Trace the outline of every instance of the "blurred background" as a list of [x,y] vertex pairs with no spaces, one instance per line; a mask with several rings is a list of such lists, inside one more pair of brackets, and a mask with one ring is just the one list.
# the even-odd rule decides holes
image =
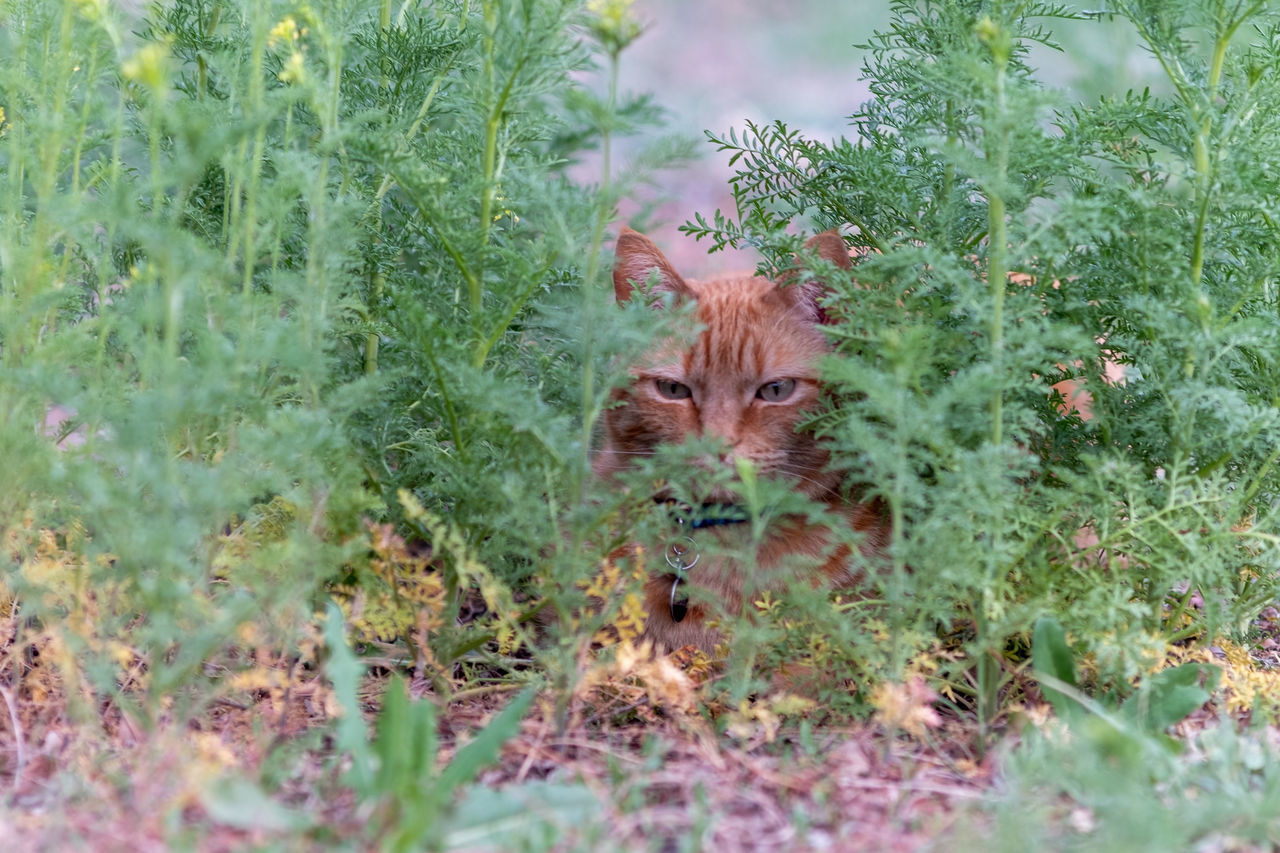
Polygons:
[[[728,158],[704,138],[705,129],[721,134],[743,129],[748,119],[762,124],[778,119],[807,136],[824,141],[847,133],[847,116],[872,95],[860,72],[865,52],[857,47],[889,24],[889,3],[878,0],[634,0],[633,12],[644,25],[643,35],[622,54],[620,88],[624,92],[649,92],[670,112],[669,132],[698,139],[699,159],[688,167],[659,174],[656,187],[643,190],[644,199],[659,202],[649,231],[679,269],[694,277],[730,269],[752,268],[757,259],[748,253],[707,255],[707,242],[699,243],[675,230],[697,212],[709,216],[718,208],[732,213]],[[1035,46],[1030,59],[1040,81],[1074,100],[1094,101],[1100,96],[1148,86],[1160,90],[1161,72],[1126,24],[1105,17],[1088,21],[1045,20],[1064,50]],[[617,147],[623,159],[643,140],[622,140]],[[624,221],[640,207],[632,202],[621,209]]]

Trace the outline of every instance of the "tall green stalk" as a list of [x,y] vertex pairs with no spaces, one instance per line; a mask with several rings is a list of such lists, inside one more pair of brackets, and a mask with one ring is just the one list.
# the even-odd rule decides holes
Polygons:
[[[597,280],[605,228],[615,209],[611,191],[612,171],[612,131],[610,123],[616,110],[619,73],[619,50],[609,51],[609,74],[605,118],[601,131],[601,168],[599,193],[588,256],[582,296],[587,316],[591,316],[593,308],[599,303]],[[583,341],[581,416],[582,426],[580,477],[577,484],[578,500],[582,498],[585,479],[591,469],[591,444],[599,411],[595,398],[594,350],[592,333],[588,332]]]
[[[1229,15],[1218,17],[1219,30],[1214,33],[1214,43],[1207,81],[1207,88],[1194,99],[1186,100],[1186,105],[1198,119],[1194,142],[1194,160],[1196,175],[1197,210],[1190,264],[1190,278],[1193,287],[1198,288],[1203,274],[1205,237],[1216,175],[1216,169],[1210,153],[1213,125],[1213,112],[1217,101],[1226,55],[1231,42],[1240,26],[1263,6],[1264,2],[1257,2],[1244,9],[1237,5]],[[1163,63],[1167,73],[1182,73],[1172,71],[1172,65]],[[1186,89],[1179,87],[1179,93],[1188,93]]]
[[[1204,266],[1205,245],[1217,177],[1217,164],[1212,150],[1215,114],[1226,56],[1232,40],[1240,27],[1266,5],[1263,0],[1246,5],[1237,1],[1229,11],[1223,2],[1214,18],[1215,28],[1206,82],[1204,86],[1190,79],[1178,57],[1170,54],[1170,46],[1152,28],[1147,13],[1130,2],[1124,5],[1125,13],[1139,31],[1175,90],[1194,127],[1192,142],[1194,176],[1195,212],[1188,272],[1188,309],[1197,315],[1202,331],[1208,332],[1211,314],[1202,308],[1203,296],[1201,288]],[[1196,372],[1197,344],[1186,347],[1182,367],[1185,378],[1192,378]]]
[[[1004,24],[987,19],[978,24],[977,36],[989,49],[993,65],[990,105],[985,114],[984,145],[989,171],[987,191],[988,205],[988,257],[987,273],[991,304],[989,331],[989,354],[994,386],[989,404],[992,447],[998,450],[1003,444],[1004,398],[1004,306],[1008,273],[1008,238],[1004,195],[1008,183],[1010,132],[1006,86],[1008,66],[1012,50],[1011,36]],[[993,659],[995,638],[991,636],[987,615],[992,606],[991,591],[1001,565],[1000,556],[1004,523],[1002,503],[997,503],[981,600],[976,613],[978,639],[978,715],[981,734],[980,743],[985,744],[988,724],[994,713],[998,681]]]
[[[366,375],[377,373],[380,336],[376,328],[380,305],[385,291],[386,275],[380,264],[371,258],[369,273],[369,298],[365,301],[366,320],[373,328],[366,334],[363,357],[363,369]],[[384,176],[383,182],[373,201],[374,234],[381,234],[382,213],[381,209],[382,201],[390,181],[389,176]],[[384,42],[389,38],[391,26],[391,0],[381,0],[379,11],[379,33]],[[385,91],[389,90],[391,83],[388,64],[390,57],[383,57],[383,71],[379,86]]]

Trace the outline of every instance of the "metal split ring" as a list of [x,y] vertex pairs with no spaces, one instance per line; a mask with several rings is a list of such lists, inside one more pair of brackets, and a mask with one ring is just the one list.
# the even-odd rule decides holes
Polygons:
[[700,558],[695,541],[690,537],[685,536],[670,542],[667,547],[664,556],[668,565],[678,573],[682,573],[695,566]]

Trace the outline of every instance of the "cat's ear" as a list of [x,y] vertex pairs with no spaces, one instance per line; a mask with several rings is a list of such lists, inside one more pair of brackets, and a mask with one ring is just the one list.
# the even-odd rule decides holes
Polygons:
[[[826,283],[814,277],[802,282],[787,283],[781,290],[791,303],[808,318],[819,324],[826,323],[828,319],[819,301],[829,291]],[[851,269],[852,265],[846,245],[837,230],[833,229],[818,234],[806,241],[804,249],[821,259],[841,269]],[[796,277],[788,276],[794,282]]]
[[838,230],[832,229],[815,235],[804,244],[806,249],[814,253],[820,258],[842,269],[851,269],[852,265],[848,250]]
[[645,285],[656,272],[656,278],[649,292],[654,295],[669,292],[681,296],[691,295],[691,291],[663,254],[651,240],[630,228],[622,227],[615,248],[615,264],[612,275],[616,300],[620,304],[626,303],[632,296],[637,286]]

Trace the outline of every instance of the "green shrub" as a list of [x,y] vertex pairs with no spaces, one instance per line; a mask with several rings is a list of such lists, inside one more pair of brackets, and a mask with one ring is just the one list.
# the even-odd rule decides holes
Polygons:
[[[555,583],[572,599],[609,544],[599,532],[610,510],[591,510],[570,544],[563,537],[565,508],[583,505],[592,426],[616,373],[615,352],[640,345],[653,318],[622,315],[578,286],[601,271],[603,230],[634,172],[609,165],[610,140],[656,120],[648,99],[595,94],[569,76],[602,58],[613,69],[635,26],[561,2],[446,2],[418,9],[356,0],[320,5],[183,0],[155,6],[139,21],[106,2],[33,1],[5,6],[0,99],[5,115],[0,146],[0,351],[5,367],[0,443],[9,478],[0,507],[16,568],[4,581],[26,616],[66,636],[69,671],[84,671],[98,695],[133,706],[148,720],[180,693],[196,714],[235,680],[207,680],[214,659],[234,670],[245,664],[228,650],[245,637],[287,649],[334,588],[365,641],[411,644],[411,663],[448,690],[458,658],[509,655],[530,578],[551,551]],[[593,145],[605,150],[603,185],[586,190],[567,177],[567,166]],[[484,596],[489,617],[460,625],[459,613],[472,589]],[[680,145],[662,140],[640,159],[649,166],[680,153]],[[431,554],[386,532],[384,521],[430,543]],[[151,694],[142,701],[126,672],[140,667]],[[432,608],[425,633],[413,608]]]
[[[1239,630],[1275,592],[1279,372],[1276,280],[1280,234],[1274,226],[1278,111],[1276,18],[1263,4],[1119,2],[1112,13],[1130,21],[1169,78],[1169,95],[1120,91],[1084,105],[1038,84],[1027,59],[1030,43],[1053,44],[1045,21],[1075,14],[1058,4],[895,2],[890,30],[871,37],[865,68],[875,97],[851,116],[851,137],[823,145],[776,122],[709,137],[737,163],[733,186],[739,217],[698,218],[685,229],[719,246],[751,244],[776,265],[799,245],[784,229],[799,218],[818,228],[852,226],[851,241],[867,251],[828,303],[837,353],[826,365],[833,403],[814,423],[871,493],[884,499],[896,524],[884,608],[854,608],[855,624],[837,633],[848,661],[884,661],[884,634],[897,638],[888,667],[900,668],[943,627],[960,622],[966,640],[962,671],[977,663],[977,682],[953,677],[952,686],[990,715],[999,688],[1026,655],[1007,645],[1043,614],[1055,614],[1095,666],[1099,683],[1122,686],[1158,662],[1165,637]],[[1091,395],[1091,418],[1067,408],[1055,384],[1072,379]],[[1106,379],[1112,364],[1123,366],[1122,380]],[[1186,602],[1198,592],[1205,606],[1193,612]]]

